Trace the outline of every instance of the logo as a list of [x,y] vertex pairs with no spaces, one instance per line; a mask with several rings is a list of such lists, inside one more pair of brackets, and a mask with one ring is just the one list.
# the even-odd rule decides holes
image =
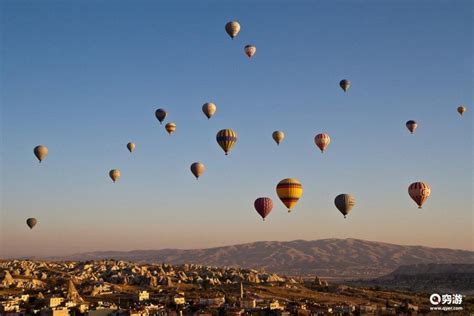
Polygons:
[[463,310],[463,307],[459,305],[461,305],[463,301],[463,294],[441,294],[434,293],[430,295],[429,300],[431,304],[430,310],[443,311],[458,311]]
[[438,294],[435,293],[431,295],[429,300],[432,305],[439,305],[441,302],[441,296]]

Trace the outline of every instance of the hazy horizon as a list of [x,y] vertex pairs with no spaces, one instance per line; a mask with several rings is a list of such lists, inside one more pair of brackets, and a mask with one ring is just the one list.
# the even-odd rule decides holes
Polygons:
[[[313,240],[325,238],[353,238],[409,245],[474,250],[472,164],[472,74],[473,56],[472,1],[419,1],[309,2],[239,2],[161,3],[150,1],[5,1],[0,1],[1,34],[1,106],[0,257],[19,257],[123,249],[204,248],[265,240]],[[275,193],[275,187],[282,178],[295,177],[303,184],[303,195],[290,215]],[[408,196],[407,188],[414,181],[425,181],[431,185],[431,195],[421,211]],[[239,139],[228,157],[214,140],[218,129],[233,128]],[[334,197],[342,192],[355,195],[356,205],[346,220],[334,206]],[[254,199],[264,196],[273,198],[274,209],[264,223],[253,208]],[[167,122],[176,122],[176,132],[169,136],[153,115],[157,107],[168,110]],[[314,135],[325,131],[332,140],[324,155],[313,144]],[[226,22],[236,19],[243,27],[234,41],[223,31]],[[49,156],[39,165],[32,148],[41,143],[49,147]],[[188,169],[195,160],[205,164],[206,172],[197,181]],[[200,109],[205,101],[217,104],[217,113],[208,121]],[[278,147],[271,138],[273,130],[283,130],[287,137]],[[110,169],[119,168],[123,175],[115,185],[107,176]],[[242,49],[249,43],[257,46],[256,56],[249,60]],[[404,126],[407,120],[417,120],[419,127],[412,136]],[[39,223],[32,231],[24,224],[27,217],[36,217]],[[348,79],[353,83],[347,94],[338,85],[341,79]],[[461,103],[468,108],[463,118],[455,110]],[[137,144],[132,155],[124,146],[131,141]]]

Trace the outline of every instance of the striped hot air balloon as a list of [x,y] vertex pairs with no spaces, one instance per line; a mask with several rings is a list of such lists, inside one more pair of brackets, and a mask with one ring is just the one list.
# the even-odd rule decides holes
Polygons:
[[241,27],[239,23],[236,21],[229,21],[225,26],[225,30],[229,36],[233,39],[235,38],[240,31]]
[[328,134],[322,133],[315,135],[314,141],[316,145],[321,151],[322,154],[328,146],[330,142],[330,138]]
[[166,131],[170,134],[170,135],[174,133],[176,129],[176,124],[172,122],[168,123],[165,126]]
[[423,182],[414,182],[409,186],[408,191],[409,195],[418,206],[419,209],[421,209],[423,205],[430,195],[431,191],[431,190],[428,184]]
[[280,199],[283,203],[288,209],[288,212],[291,212],[291,210],[296,204],[301,196],[303,192],[302,186],[300,182],[296,179],[292,178],[288,178],[280,181],[276,188],[277,194]]
[[232,148],[237,141],[237,136],[236,132],[231,129],[223,129],[218,132],[216,136],[216,139],[221,148],[224,150],[226,156],[230,152]]
[[269,215],[273,207],[273,203],[271,198],[265,197],[260,197],[255,200],[254,204],[255,210],[259,213],[263,220]]

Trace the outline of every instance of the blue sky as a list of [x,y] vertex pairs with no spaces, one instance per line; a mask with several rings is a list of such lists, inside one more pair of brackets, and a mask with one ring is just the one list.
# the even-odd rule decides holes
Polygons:
[[[207,247],[260,240],[283,240],[351,237],[398,243],[473,249],[472,188],[472,3],[468,1],[281,1],[242,2],[72,1],[2,1],[1,6],[1,162],[2,168],[1,243],[3,256],[59,254],[91,250],[181,248]],[[290,176],[301,180],[305,193],[289,216],[274,192],[277,182]],[[433,192],[423,210],[418,210],[407,194],[408,185],[416,180],[430,183]],[[214,136],[222,128],[233,128],[240,137],[231,154],[225,157]],[[352,193],[358,202],[346,221],[333,205],[334,196],[343,192]],[[253,201],[260,196],[272,197],[275,207],[264,223],[253,209]],[[168,120],[177,123],[176,133],[169,137],[153,115],[159,107],[169,110]],[[315,134],[326,131],[331,137],[331,145],[322,156],[312,141]],[[234,41],[223,31],[226,22],[236,19],[243,27]],[[40,166],[31,150],[38,144],[48,145],[50,154]],[[188,169],[193,161],[205,163],[206,173],[197,182]],[[217,104],[217,114],[209,122],[200,109],[205,101]],[[271,138],[273,130],[283,130],[287,137],[278,148]],[[123,177],[114,185],[108,177],[109,169],[120,168]],[[410,135],[404,125],[410,118],[420,123],[415,135]],[[257,46],[257,53],[250,61],[242,50],[249,43]],[[37,216],[39,224],[31,231],[25,226],[26,217]],[[353,83],[346,95],[337,84],[345,77]],[[130,141],[137,143],[136,151],[130,155],[124,146]],[[455,110],[462,103],[469,109],[462,119]]]

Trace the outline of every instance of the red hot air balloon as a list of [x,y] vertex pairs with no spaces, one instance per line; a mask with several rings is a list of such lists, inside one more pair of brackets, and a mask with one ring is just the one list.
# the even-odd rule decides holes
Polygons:
[[260,197],[255,200],[254,204],[255,210],[259,213],[263,220],[269,215],[273,207],[273,203],[271,198],[265,197]]
[[423,205],[430,195],[431,191],[431,190],[428,184],[423,182],[414,182],[409,186],[408,191],[409,194],[413,201],[417,204],[419,209],[421,209]]

